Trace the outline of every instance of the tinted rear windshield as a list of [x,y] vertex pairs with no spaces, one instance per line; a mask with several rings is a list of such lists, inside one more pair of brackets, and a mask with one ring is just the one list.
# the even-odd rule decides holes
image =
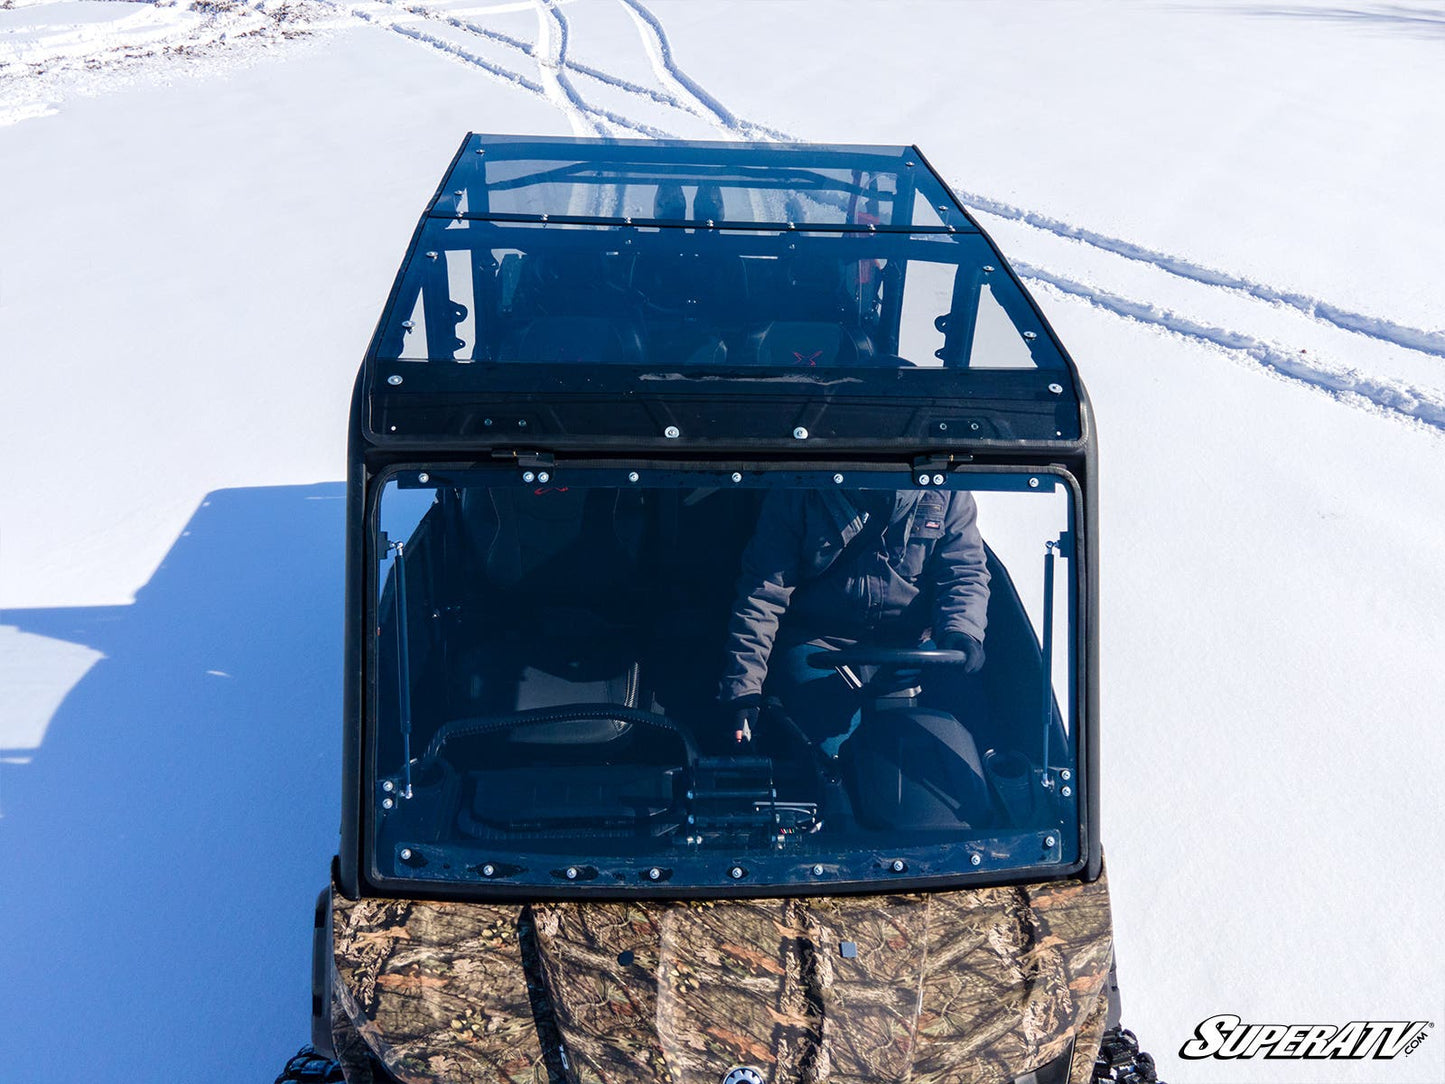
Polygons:
[[828,368],[1060,369],[1064,364],[1060,350],[1035,309],[985,240],[977,234],[773,234],[741,230],[501,224],[492,221],[430,220],[423,227],[383,322],[375,356],[388,359],[470,362],[608,364],[670,371],[690,368],[788,370]]
[[889,473],[672,472],[618,470],[401,472],[383,486],[377,518],[372,709],[373,877],[472,886],[709,889],[825,891],[892,880],[1063,868],[1080,857],[1075,755],[1073,491],[1058,475],[980,472],[912,478]]

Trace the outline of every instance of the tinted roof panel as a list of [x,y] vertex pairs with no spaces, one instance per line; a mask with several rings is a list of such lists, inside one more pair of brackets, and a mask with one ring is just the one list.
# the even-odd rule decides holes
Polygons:
[[975,229],[914,148],[671,141],[579,141],[470,135],[428,214],[446,217],[604,222],[690,226],[711,222],[720,227],[778,229],[794,228],[899,231],[971,231]]

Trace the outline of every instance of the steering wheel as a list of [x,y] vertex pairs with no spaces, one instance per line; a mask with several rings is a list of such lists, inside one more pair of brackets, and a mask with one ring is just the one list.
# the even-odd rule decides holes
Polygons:
[[965,665],[968,661],[968,654],[962,651],[933,648],[901,648],[861,645],[837,649],[820,649],[807,657],[807,664],[815,669],[828,670],[846,666],[874,666],[898,668]]

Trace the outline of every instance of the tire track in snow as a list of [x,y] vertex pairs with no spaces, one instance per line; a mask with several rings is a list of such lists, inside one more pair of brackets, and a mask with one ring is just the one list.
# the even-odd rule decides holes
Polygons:
[[700,85],[676,62],[670,41],[661,21],[639,0],[618,0],[634,17],[634,22],[650,31],[651,47],[647,49],[649,60],[653,62],[654,71],[660,80],[671,81],[695,101],[701,110],[711,115],[719,127],[736,138],[752,138],[760,135],[775,141],[796,142],[794,138],[782,132],[738,118],[713,95]]
[[1240,332],[1201,324],[1174,311],[1135,301],[1016,260],[1008,262],[1019,275],[1041,283],[1121,317],[1143,323],[1252,359],[1269,372],[1307,385],[1351,406],[1354,399],[1365,399],[1379,409],[1445,431],[1445,395],[1399,382],[1378,379],[1358,370],[1319,364]]
[[1023,224],[1068,240],[1073,240],[1126,259],[1146,264],[1180,278],[1206,285],[1225,289],[1269,303],[1282,304],[1315,319],[1344,330],[1408,349],[1445,358],[1445,334],[1414,328],[1381,318],[1350,311],[1302,293],[1281,290],[1253,280],[1077,226],[1062,220],[1023,209],[956,187],[954,192],[965,204],[991,215]]
[[[637,122],[609,110],[593,106],[585,101],[577,91],[567,74],[570,25],[565,15],[555,0],[541,0],[541,4],[559,30],[558,45],[554,56],[543,66],[549,69],[559,88],[574,108],[584,116],[604,120],[618,127],[655,138],[668,138],[668,133],[652,126]],[[606,136],[607,132],[599,127],[594,119],[592,123],[598,134]],[[538,64],[545,64],[539,56]]]

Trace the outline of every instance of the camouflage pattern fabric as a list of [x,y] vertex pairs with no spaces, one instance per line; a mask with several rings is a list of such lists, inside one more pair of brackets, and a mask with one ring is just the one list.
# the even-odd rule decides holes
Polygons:
[[1112,943],[1107,887],[1103,879],[1091,885],[1073,881],[908,895],[678,902],[539,903],[528,906],[336,898],[334,918],[338,1033],[353,1031],[397,1079],[413,1084],[718,1084],[735,1065],[756,1065],[771,1084],[1003,1084],[1065,1054],[1077,1033],[1069,1080],[1087,1082],[1102,1030]]

